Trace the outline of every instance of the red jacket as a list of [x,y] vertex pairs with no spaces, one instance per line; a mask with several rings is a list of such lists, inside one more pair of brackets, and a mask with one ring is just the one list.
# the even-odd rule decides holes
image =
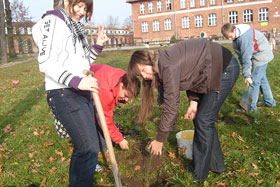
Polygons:
[[118,106],[118,98],[120,87],[119,80],[126,72],[120,69],[116,68],[103,64],[92,64],[90,68],[90,70],[94,72],[94,76],[97,80],[99,85],[99,91],[98,95],[99,95],[102,106],[107,124],[110,136],[113,141],[117,144],[121,142],[124,139],[122,134],[120,133],[113,120],[113,111],[114,107]]

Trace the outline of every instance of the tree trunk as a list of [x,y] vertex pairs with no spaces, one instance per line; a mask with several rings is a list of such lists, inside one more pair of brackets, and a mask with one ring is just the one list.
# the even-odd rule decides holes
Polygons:
[[9,0],[5,0],[5,5],[6,19],[8,34],[8,42],[9,56],[10,58],[18,56],[17,55],[15,51],[13,30],[12,19],[12,18],[10,6],[10,4]]
[[5,24],[4,11],[4,7],[3,0],[0,0],[0,32],[1,48],[1,54],[2,64],[6,64],[8,61],[7,49],[7,45],[5,31]]
[[54,5],[54,9],[58,7],[57,6],[60,0],[54,0],[54,4],[52,5]]

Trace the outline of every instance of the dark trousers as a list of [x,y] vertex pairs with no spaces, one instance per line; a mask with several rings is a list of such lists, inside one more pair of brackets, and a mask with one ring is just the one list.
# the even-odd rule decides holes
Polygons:
[[189,171],[193,173],[194,180],[199,181],[203,181],[207,179],[209,171],[210,170],[217,173],[220,173],[226,170],[223,155],[219,141],[217,132],[215,127],[215,123],[220,109],[226,98],[232,89],[236,82],[238,78],[240,72],[240,68],[238,63],[235,57],[233,57],[230,63],[223,73],[222,78],[222,84],[220,92],[211,92],[202,96],[201,100],[199,102],[198,109],[196,117],[193,121],[195,129],[194,139],[193,144],[193,159],[189,167]]
[[50,108],[56,117],[64,126],[69,134],[74,146],[70,164],[69,179],[69,187],[92,187],[93,183],[93,178],[97,161],[99,149],[99,140],[95,123],[94,118],[93,100],[89,91],[80,91],[70,88],[65,89],[61,89],[53,90],[47,92],[47,100]]

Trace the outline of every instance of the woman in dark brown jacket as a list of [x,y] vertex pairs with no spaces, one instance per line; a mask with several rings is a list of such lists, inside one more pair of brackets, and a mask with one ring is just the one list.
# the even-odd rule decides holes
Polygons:
[[169,134],[173,129],[175,125],[180,99],[180,91],[186,91],[189,99],[189,106],[184,117],[189,120],[193,120],[195,131],[193,146],[193,159],[188,169],[193,175],[194,180],[199,181],[203,181],[207,179],[209,170],[216,173],[220,173],[226,170],[222,153],[215,126],[215,122],[219,111],[227,96],[229,94],[238,78],[240,70],[238,62],[229,50],[216,43],[211,42],[205,39],[190,39],[176,44],[165,50],[143,51],[135,51],[132,56],[128,68],[127,73],[131,92],[133,93],[133,86],[139,76],[143,78],[143,86],[141,110],[139,116],[139,122],[142,123],[148,119],[152,111],[154,102],[154,91],[157,87],[159,92],[158,104],[164,103],[164,108],[162,113],[157,136],[148,147],[153,155],[161,155],[163,142],[166,142]]

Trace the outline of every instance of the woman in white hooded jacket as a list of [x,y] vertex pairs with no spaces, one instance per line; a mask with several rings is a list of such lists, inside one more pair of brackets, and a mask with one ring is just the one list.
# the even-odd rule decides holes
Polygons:
[[69,186],[92,186],[93,180],[99,149],[99,140],[94,118],[93,99],[92,101],[91,91],[98,92],[97,80],[92,77],[83,75],[83,70],[89,70],[90,66],[95,60],[98,55],[102,51],[104,42],[108,41],[108,37],[104,33],[104,27],[99,27],[99,32],[96,44],[91,47],[88,44],[83,24],[79,21],[84,17],[86,21],[90,21],[93,11],[93,0],[62,0],[60,9],[49,11],[35,24],[32,30],[33,38],[39,49],[38,59],[40,71],[45,74],[45,88],[47,92],[47,101],[50,108],[56,117],[65,127],[72,140],[74,147],[70,164],[69,179]]

